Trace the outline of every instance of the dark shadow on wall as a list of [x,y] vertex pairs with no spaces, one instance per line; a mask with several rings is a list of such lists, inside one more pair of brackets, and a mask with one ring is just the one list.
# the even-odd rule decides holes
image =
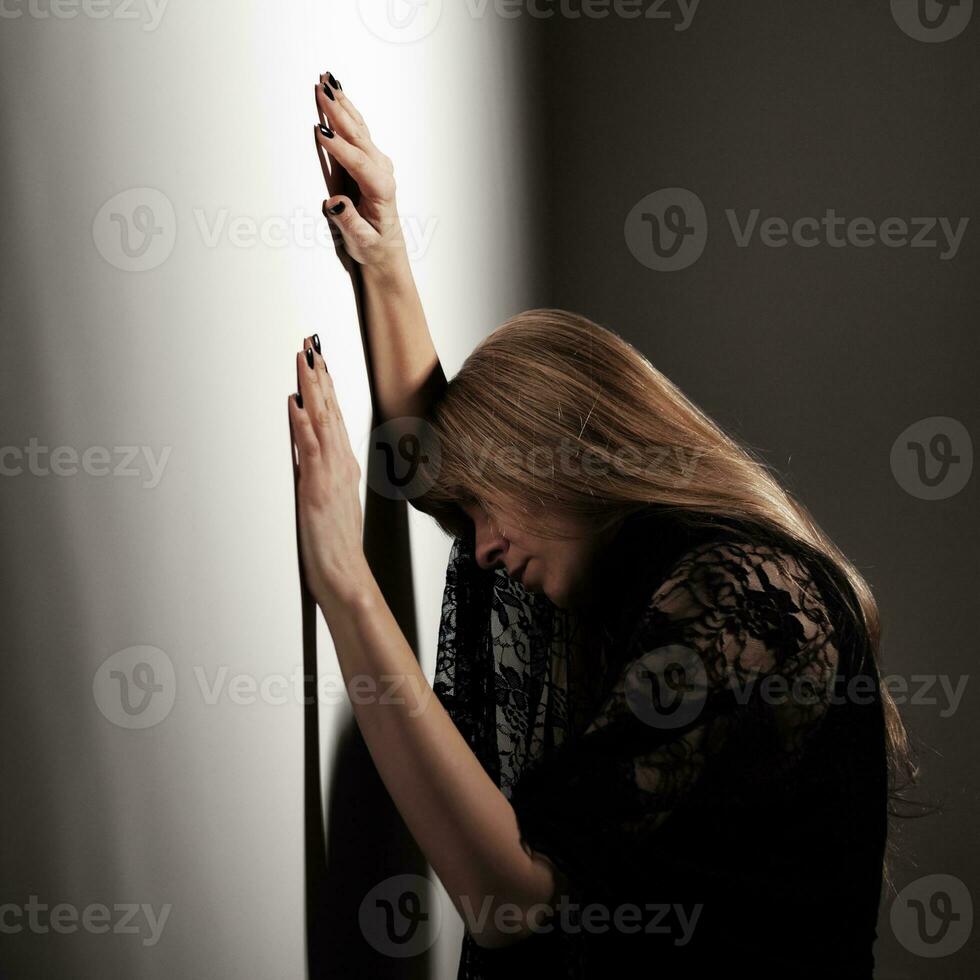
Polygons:
[[[319,728],[313,691],[307,711],[306,758],[307,879],[309,972],[310,978],[373,977],[424,980],[430,976],[428,953],[401,958],[385,952],[386,943],[398,944],[398,926],[389,937],[385,928],[385,911],[374,904],[366,912],[372,924],[364,929],[359,914],[366,895],[379,884],[397,875],[426,876],[426,863],[376,771],[373,761],[354,720],[344,727],[335,743],[328,795],[329,807],[324,821],[320,775],[323,770],[319,754]],[[392,612],[413,648],[417,648],[406,503],[384,499],[369,491],[365,515],[365,552]],[[377,899],[397,903],[398,895],[387,889]],[[307,662],[306,676],[315,676],[315,650],[313,662]],[[417,895],[422,908],[430,906],[430,895]],[[312,621],[304,630],[315,628]]]
[[[319,721],[316,694],[316,606],[304,600],[304,660],[308,702],[305,727],[305,799],[308,967],[310,978],[390,978],[394,980],[428,980],[430,973],[429,943],[418,955],[402,956],[396,953],[417,936],[417,929],[429,929],[429,919],[415,911],[429,909],[433,900],[427,878],[427,863],[384,786],[354,718],[340,731],[333,749],[328,811],[324,816]],[[370,487],[380,485],[372,468],[384,465],[380,456],[371,452],[368,461],[368,489],[364,513],[364,551],[381,590],[408,643],[417,654],[418,638],[411,564],[407,503],[378,496]],[[350,269],[367,356],[361,285],[357,269]],[[402,874],[416,876],[409,889],[381,885]],[[361,909],[367,895],[380,884],[383,889]]]

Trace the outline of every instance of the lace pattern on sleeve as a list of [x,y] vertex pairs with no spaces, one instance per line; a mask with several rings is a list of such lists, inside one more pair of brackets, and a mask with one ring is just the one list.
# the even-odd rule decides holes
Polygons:
[[[601,895],[610,871],[659,838],[672,815],[685,807],[719,805],[732,811],[751,804],[767,786],[777,792],[784,773],[796,765],[826,714],[839,664],[835,635],[823,598],[802,560],[774,546],[727,540],[699,544],[684,553],[653,593],[622,649],[578,652],[572,622],[544,597],[526,592],[501,571],[482,571],[475,563],[472,541],[455,539],[447,572],[434,689],[479,758],[514,806],[525,847],[549,858],[562,874],[573,896]],[[483,951],[466,935],[458,977],[473,980],[506,975],[515,957],[541,955],[537,936],[503,954]],[[581,975],[582,952],[578,938],[561,936],[558,940],[567,976]],[[582,682],[576,657],[594,658],[606,672],[598,692]]]
[[628,646],[625,663],[604,705],[584,734],[603,732],[609,745],[629,742],[637,751],[618,755],[630,784],[644,795],[636,814],[646,831],[657,829],[690,791],[707,764],[728,748],[739,748],[737,767],[725,766],[740,779],[731,792],[756,791],[760,781],[775,781],[797,761],[831,702],[838,662],[834,631],[813,579],[800,560],[770,546],[726,542],[697,547],[684,556],[652,597]]

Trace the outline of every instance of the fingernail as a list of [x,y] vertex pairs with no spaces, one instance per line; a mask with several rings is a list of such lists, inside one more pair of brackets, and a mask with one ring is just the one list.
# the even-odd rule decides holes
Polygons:
[[322,88],[325,93],[331,101],[335,101],[335,97],[333,93],[327,83],[323,83]]
[[332,207],[328,208],[328,213],[332,215],[338,215],[344,211],[346,206],[344,201],[342,201]]
[[322,356],[322,352],[320,340],[317,333],[312,335],[312,340],[313,346],[317,353]]
[[330,128],[323,124],[319,124],[318,128],[322,135],[327,138],[330,139],[334,138],[334,132]]
[[307,348],[305,354],[306,352],[306,358],[308,365],[311,369],[314,367],[314,354],[312,348]]
[[340,82],[331,74],[333,73],[328,72],[327,77],[330,84],[336,89],[341,90],[342,88]]
[[303,402],[301,394],[297,392],[294,396],[297,406],[301,409],[303,408]]

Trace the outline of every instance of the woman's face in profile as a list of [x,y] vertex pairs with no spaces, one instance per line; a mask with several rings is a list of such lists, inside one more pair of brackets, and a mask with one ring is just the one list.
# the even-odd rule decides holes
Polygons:
[[591,568],[602,542],[601,538],[584,525],[565,518],[559,523],[560,531],[571,536],[564,538],[542,537],[520,529],[516,522],[511,522],[505,517],[495,526],[480,504],[464,502],[461,506],[473,522],[475,529],[475,557],[481,568],[504,568],[509,576],[517,580],[530,592],[543,593],[559,608],[565,608],[587,591]]

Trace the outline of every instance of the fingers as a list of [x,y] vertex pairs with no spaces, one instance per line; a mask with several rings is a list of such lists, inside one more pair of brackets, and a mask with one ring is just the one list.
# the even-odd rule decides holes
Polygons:
[[[386,201],[393,198],[395,188],[393,172],[380,164],[362,149],[349,142],[342,134],[321,123],[314,126],[314,135],[321,153],[325,152],[343,168],[355,181],[362,194],[379,201]],[[346,189],[327,181],[332,193],[338,193]]]
[[372,139],[367,122],[343,89],[335,87],[340,83],[328,72],[320,77],[320,87],[318,91],[318,105],[322,105],[349,120],[354,128],[353,132],[371,143]]
[[[394,168],[391,160],[374,145],[367,126],[363,118],[343,92],[334,88],[321,75],[321,82],[315,86],[315,97],[317,108],[322,123],[341,137],[351,146],[355,147],[374,163],[380,172],[392,175]],[[331,155],[335,155],[346,168],[347,163],[330,149]],[[361,176],[351,171],[354,177],[359,181]]]
[[379,152],[373,145],[367,128],[362,121],[358,121],[348,108],[349,103],[338,99],[338,95],[326,82],[315,86],[315,97],[318,111],[322,118],[326,118],[330,127],[343,134],[351,142],[368,151]]
[[349,438],[331,378],[328,373],[322,356],[315,351],[311,339],[307,339],[302,350],[297,353],[297,387],[303,403],[302,411],[310,420],[315,437],[321,450],[328,455],[344,450],[351,451]]
[[296,395],[290,395],[288,401],[288,411],[292,436],[299,459],[298,465],[294,462],[294,477],[310,463],[320,457],[320,445],[309,415],[297,400]]
[[321,168],[328,191],[332,195],[354,192],[357,187],[357,183],[340,161],[330,151],[331,143],[335,141],[335,134],[324,122],[315,126],[315,140]]
[[322,210],[325,218],[336,226],[340,231],[347,249],[355,255],[360,255],[370,247],[379,242],[381,236],[377,230],[359,214],[349,197],[342,195],[336,195],[323,202]]
[[349,142],[342,134],[322,123],[314,127],[316,142],[320,148],[338,161],[354,178],[362,188],[377,186],[382,175],[382,171],[376,162],[362,149]]
[[343,106],[346,110],[366,132],[368,127],[362,115],[351,100],[339,81],[329,71],[320,76],[321,83],[328,83],[337,102]]
[[322,349],[318,335],[314,334],[304,339],[303,346],[304,351],[312,348],[314,352],[314,373],[320,389],[320,393],[325,402],[333,393],[328,386],[332,380],[329,375],[325,360],[322,355]]

